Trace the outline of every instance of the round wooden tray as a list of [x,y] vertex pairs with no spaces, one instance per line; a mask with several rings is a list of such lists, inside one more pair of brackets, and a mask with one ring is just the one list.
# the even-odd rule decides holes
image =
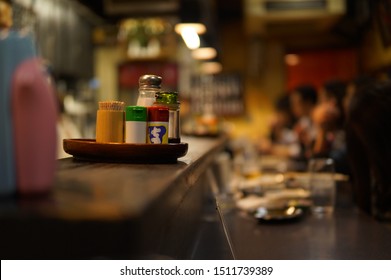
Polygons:
[[176,163],[178,158],[185,156],[188,150],[188,143],[156,144],[141,144],[119,143],[98,143],[93,139],[63,139],[63,148],[66,153],[71,154],[74,158],[91,161],[114,162],[154,163]]

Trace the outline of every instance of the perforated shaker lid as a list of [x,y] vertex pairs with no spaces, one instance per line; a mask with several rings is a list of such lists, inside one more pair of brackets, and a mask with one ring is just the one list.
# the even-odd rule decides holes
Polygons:
[[151,75],[147,74],[149,75],[142,75],[139,79],[139,87],[142,88],[151,88],[160,89],[161,87],[162,78],[159,76],[155,75]]

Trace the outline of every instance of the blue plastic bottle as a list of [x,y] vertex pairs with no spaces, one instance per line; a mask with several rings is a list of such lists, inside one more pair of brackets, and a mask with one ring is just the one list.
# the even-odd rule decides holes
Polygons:
[[0,36],[0,196],[9,195],[16,192],[15,171],[15,162],[13,142],[13,128],[11,106],[11,87],[13,75],[18,66],[24,61],[36,56],[36,52],[32,38],[14,31],[5,31]]

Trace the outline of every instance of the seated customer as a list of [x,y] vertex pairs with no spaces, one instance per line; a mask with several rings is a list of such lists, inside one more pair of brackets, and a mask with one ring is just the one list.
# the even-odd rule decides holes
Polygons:
[[259,147],[259,151],[263,154],[268,154],[285,157],[293,157],[297,155],[299,151],[299,147],[297,141],[297,137],[293,130],[293,125],[295,121],[290,105],[290,100],[289,95],[285,94],[279,98],[275,104],[274,112],[269,126],[269,136],[260,140]]
[[273,120],[270,127],[270,138],[272,142],[280,144],[288,144],[292,142],[292,129],[295,119],[292,112],[290,105],[289,97],[288,95],[284,95],[278,99],[275,105],[275,112]]
[[292,111],[294,115],[297,120],[294,126],[294,130],[297,136],[300,147],[300,151],[297,156],[297,159],[309,159],[312,155],[312,146],[316,135],[313,122],[311,117],[314,109],[317,102],[317,91],[313,86],[309,85],[297,86],[291,93],[290,96],[290,102]]
[[319,101],[313,112],[313,122],[316,129],[316,136],[313,148],[313,157],[329,157],[334,159],[337,172],[347,173],[348,171],[346,156],[346,144],[344,127],[345,121],[345,112],[343,104],[345,93],[346,95],[346,85],[344,82],[337,80],[332,80],[325,83],[319,90]]
[[353,79],[347,83],[346,92],[343,102],[343,104],[345,115],[347,114],[348,109],[351,100],[355,94],[357,92],[362,88],[370,85],[374,83],[375,82],[374,78],[373,78],[369,76],[357,76],[357,77]]
[[380,219],[391,219],[391,173],[389,168],[391,159],[391,82],[386,83],[378,84],[363,88],[353,96],[349,107],[347,119],[347,140],[348,156],[351,170],[354,198],[360,208]]

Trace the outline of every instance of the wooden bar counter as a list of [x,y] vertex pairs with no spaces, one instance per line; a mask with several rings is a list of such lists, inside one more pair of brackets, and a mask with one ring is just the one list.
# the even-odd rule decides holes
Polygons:
[[215,158],[224,149],[227,138],[207,138],[187,137],[182,140],[190,145],[187,155],[172,164],[145,164],[88,162],[68,158],[59,160],[55,184],[51,193],[44,197],[30,197],[4,198],[0,199],[0,258],[5,259],[234,259],[385,259],[391,259],[391,224],[378,222],[356,208],[351,201],[350,188],[338,188],[336,209],[333,216],[321,218],[308,215],[297,221],[282,223],[261,224],[253,217],[234,208],[234,204],[223,195],[212,195],[219,189]]
[[211,166],[217,153],[223,149],[227,138],[209,138],[183,137],[182,141],[189,144],[188,154],[173,164],[102,163],[81,161],[70,158],[59,160],[55,184],[51,193],[44,197],[22,197],[0,200],[0,254],[3,259],[91,259],[156,258],[189,258],[194,246],[194,240],[202,216],[207,184],[206,171]]
[[[254,216],[234,208],[219,208],[234,251],[236,259],[299,260],[391,260],[391,224],[386,222],[380,222],[357,208],[353,203],[350,184],[346,182],[337,184],[337,194],[335,211],[332,215],[318,216],[309,212],[297,220],[273,221],[268,222],[257,220]],[[223,200],[218,204],[225,204]]]

